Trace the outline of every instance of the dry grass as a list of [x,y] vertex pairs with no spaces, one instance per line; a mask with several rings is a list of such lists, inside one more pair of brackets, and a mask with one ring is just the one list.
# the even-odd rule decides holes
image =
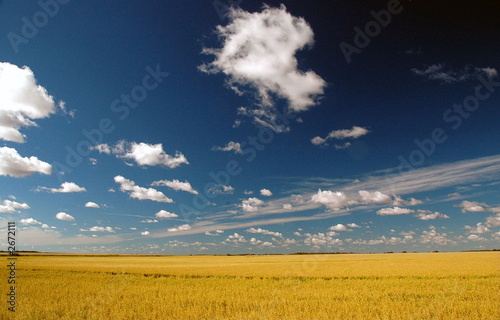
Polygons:
[[[18,258],[18,310],[15,319],[261,319],[500,319],[500,254],[495,252],[456,253],[275,256],[193,256],[149,257],[127,256],[122,257],[110,256],[95,257],[75,256],[26,256]],[[8,319],[9,314],[4,306],[0,312],[1,317]]]

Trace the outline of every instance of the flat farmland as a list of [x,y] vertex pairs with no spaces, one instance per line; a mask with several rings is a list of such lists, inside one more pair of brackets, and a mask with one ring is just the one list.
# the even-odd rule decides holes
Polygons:
[[[0,314],[3,319],[248,319],[500,319],[500,252],[462,252],[456,253],[346,254],[324,255],[210,256],[123,256],[33,255],[19,256],[17,262],[17,312],[8,312],[6,300]],[[4,279],[8,278],[8,268],[2,268]],[[8,288],[5,280],[4,290],[6,295]]]

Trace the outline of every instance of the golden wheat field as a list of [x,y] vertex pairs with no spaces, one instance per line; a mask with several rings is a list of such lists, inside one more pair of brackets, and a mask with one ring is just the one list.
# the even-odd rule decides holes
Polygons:
[[430,253],[237,256],[109,256],[37,255],[19,256],[17,262],[17,312],[9,312],[5,301],[0,314],[3,319],[209,319],[500,319],[500,252],[465,252],[461,253]]

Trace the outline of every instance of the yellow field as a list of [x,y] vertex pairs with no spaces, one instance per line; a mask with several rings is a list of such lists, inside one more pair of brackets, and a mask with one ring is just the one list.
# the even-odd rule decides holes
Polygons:
[[[500,319],[500,252],[471,252],[467,253],[421,253],[387,254],[261,256],[175,256],[153,257],[127,256],[20,256],[17,261],[17,311],[14,318],[4,302],[0,312],[1,319],[202,319],[445,319]],[[6,279],[7,270],[2,270],[2,276]],[[3,292],[7,293],[7,285],[5,280]]]

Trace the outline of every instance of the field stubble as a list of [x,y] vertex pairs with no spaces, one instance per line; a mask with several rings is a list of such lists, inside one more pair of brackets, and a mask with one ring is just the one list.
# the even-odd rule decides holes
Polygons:
[[168,256],[160,257],[138,256],[73,256],[67,255],[45,256],[20,256],[18,262],[18,310],[15,318],[7,310],[6,302],[0,313],[3,319],[268,319],[500,319],[500,254],[496,252],[469,252],[463,253],[363,254],[349,255],[235,256]]

